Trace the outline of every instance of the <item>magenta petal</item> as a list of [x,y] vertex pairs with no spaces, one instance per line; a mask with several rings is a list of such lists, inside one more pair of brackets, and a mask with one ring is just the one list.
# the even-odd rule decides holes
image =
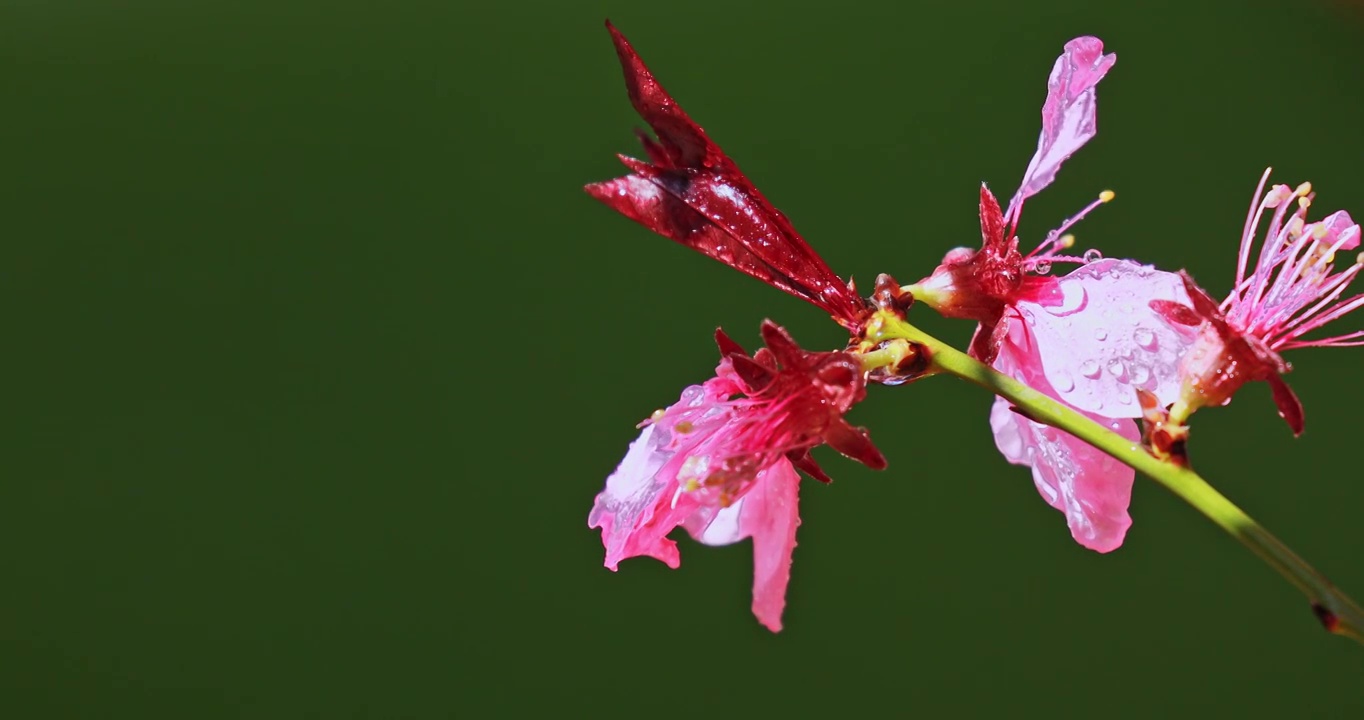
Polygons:
[[[1035,486],[1048,504],[1064,513],[1073,538],[1083,546],[1099,552],[1108,552],[1120,546],[1131,523],[1128,512],[1135,473],[1132,469],[1066,432],[1032,421],[1012,411],[1007,400],[997,399],[992,409],[990,421],[998,449],[1010,463],[1031,467]],[[995,365],[997,369],[1054,398],[1058,395],[1045,379],[1038,356],[1030,351],[1025,331],[1017,326],[1003,344]],[[1091,413],[1082,413],[1091,419],[1113,429],[1132,442],[1137,444],[1141,439],[1135,422],[1128,419],[1114,419]]]
[[789,461],[783,460],[764,472],[758,483],[744,498],[745,508],[740,520],[742,533],[752,537],[754,554],[753,613],[761,623],[774,633],[780,631],[794,548],[796,544],[796,530],[799,525],[798,500],[799,475]]
[[1011,200],[1007,217],[1017,212],[1021,203],[1051,183],[1062,163],[1097,133],[1095,86],[1117,60],[1114,54],[1104,55],[1102,41],[1094,37],[1079,37],[1067,43],[1063,54],[1056,61],[1048,81],[1048,92],[1042,111],[1043,128],[1039,137],[1037,150],[1030,163],[1018,190]]
[[[1065,432],[1033,422],[1010,410],[1009,401],[997,398],[991,412],[991,424],[998,448],[1011,463],[1031,467],[1035,486],[1048,504],[1064,513],[1073,538],[1084,547],[1100,552],[1108,552],[1120,547],[1132,522],[1127,511],[1135,474],[1133,470]],[[1121,434],[1135,443],[1140,440],[1136,422],[1127,419],[1113,420],[1086,413],[1094,420],[1114,425]]]
[[800,477],[790,460],[783,458],[761,473],[751,489],[740,499],[727,508],[701,507],[683,524],[694,539],[708,545],[727,545],[752,537],[754,557],[753,612],[760,622],[774,633],[780,631],[797,527],[800,523],[798,512],[798,489]]
[[1064,300],[1058,305],[1017,303],[1029,337],[1020,339],[1020,344],[1032,344],[1047,382],[1059,393],[1059,398],[1078,409],[1108,417],[1140,417],[1142,413],[1135,396],[1138,388],[1153,392],[1164,405],[1175,401],[1181,389],[1180,361],[1197,335],[1168,324],[1149,304],[1153,299],[1185,304],[1190,302],[1180,277],[1126,260],[1106,259],[1084,265],[1059,280]]
[[693,494],[684,493],[677,503],[671,503],[677,492],[676,472],[664,473],[660,472],[677,454],[666,446],[668,433],[651,425],[632,443],[626,455],[614,473],[608,477],[604,490],[597,496],[588,519],[590,528],[601,528],[605,555],[605,566],[615,572],[621,560],[642,555],[652,556],[673,568],[679,567],[680,560],[675,543],[667,538],[667,534],[693,510],[696,503]]

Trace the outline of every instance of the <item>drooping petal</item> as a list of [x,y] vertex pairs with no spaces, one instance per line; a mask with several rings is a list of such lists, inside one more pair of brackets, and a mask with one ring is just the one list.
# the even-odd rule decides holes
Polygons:
[[[1008,401],[997,399],[992,409],[990,421],[998,449],[1010,463],[1031,467],[1035,486],[1048,504],[1064,513],[1073,538],[1081,545],[1099,552],[1108,552],[1120,546],[1131,523],[1128,510],[1135,471],[1066,432],[1033,421],[1011,410]],[[1047,382],[1035,344],[1026,324],[1015,323],[1000,350],[995,368],[1058,400],[1058,392]],[[1081,411],[1087,417],[1112,429],[1134,443],[1141,442],[1136,423],[1128,419],[1116,419]]]
[[1014,220],[1021,207],[1022,202],[1050,184],[1062,163],[1096,134],[1096,85],[1116,61],[1116,54],[1104,54],[1102,41],[1094,37],[1079,37],[1067,43],[1062,54],[1056,61],[1048,81],[1048,92],[1042,111],[1042,127],[1036,152],[1029,165],[1018,190],[1011,200],[1006,216]]
[[[1009,402],[997,397],[991,412],[991,425],[999,449],[1010,463],[1030,467],[1035,485],[1043,499],[1052,507],[1064,513],[1073,538],[1084,547],[1100,552],[1108,552],[1120,547],[1132,522],[1128,512],[1135,471],[1067,433],[1032,421],[1012,411]],[[1086,413],[1091,419],[1108,424],[1134,443],[1140,442],[1140,436],[1135,422],[1129,419],[1114,420]]]
[[1031,331],[1041,371],[1060,399],[1082,411],[1113,417],[1141,417],[1135,391],[1139,388],[1153,392],[1165,405],[1175,401],[1181,388],[1180,360],[1194,341],[1196,333],[1167,323],[1151,305],[1153,299],[1182,305],[1190,302],[1180,276],[1126,260],[1106,259],[1081,266],[1059,280],[1064,302],[1056,306],[1018,302],[1018,311]]
[[740,518],[742,534],[753,538],[754,572],[752,611],[761,623],[774,633],[780,631],[797,530],[800,523],[798,511],[798,492],[800,477],[789,462],[781,462],[768,469],[755,487],[745,498],[745,509]]
[[684,526],[692,537],[699,542],[712,546],[729,545],[749,537],[753,540],[754,572],[752,611],[761,623],[775,633],[782,629],[781,616],[784,608],[797,527],[800,523],[798,508],[798,492],[800,477],[790,461],[782,460],[760,473],[752,489],[738,501],[726,508],[701,508],[688,519]]

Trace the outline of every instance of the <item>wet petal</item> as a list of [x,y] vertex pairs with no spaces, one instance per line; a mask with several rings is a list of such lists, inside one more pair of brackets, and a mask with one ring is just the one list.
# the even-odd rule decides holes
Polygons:
[[1059,280],[1065,300],[1059,305],[1046,306],[1022,302],[1017,304],[1029,336],[1018,341],[1022,344],[1035,344],[1037,359],[1049,385],[1057,391],[1059,398],[1080,410],[1109,417],[1141,417],[1141,411],[1135,395],[1138,388],[1153,392],[1166,405],[1177,399],[1181,382],[1179,362],[1197,335],[1166,322],[1150,304],[1153,299],[1185,304],[1190,302],[1179,276],[1126,260],[1108,259],[1084,265]]
[[1021,202],[1051,184],[1061,164],[1097,133],[1095,87],[1116,61],[1116,54],[1104,55],[1102,41],[1094,37],[1079,37],[1067,43],[1063,55],[1057,59],[1048,81],[1048,92],[1042,111],[1043,127],[1039,137],[1037,150],[1030,163],[1018,190],[1012,199],[1006,217],[1016,213]]
[[[1099,552],[1108,552],[1120,546],[1131,523],[1127,510],[1135,474],[1133,470],[1066,432],[1033,421],[1011,410],[1008,400],[997,399],[992,409],[990,420],[997,447],[1009,462],[1030,467],[1036,488],[1047,503],[1065,514],[1072,536],[1081,545]],[[1002,345],[995,366],[997,370],[1022,381],[1053,398],[1060,399],[1056,390],[1049,384],[1025,327],[1017,324]],[[1137,426],[1133,420],[1108,418],[1094,413],[1082,414],[1118,432],[1133,443],[1140,443]]]
[[[1048,504],[1064,513],[1073,538],[1083,546],[1099,552],[1108,552],[1120,546],[1132,521],[1127,511],[1135,474],[1133,470],[1067,433],[1032,421],[1010,410],[1008,401],[997,398],[991,413],[991,424],[998,448],[1011,463],[1030,467],[1036,488]],[[1126,419],[1114,420],[1086,413],[1091,419],[1108,424],[1115,424],[1122,435],[1135,443],[1140,442],[1136,422]]]
[[669,474],[662,472],[677,456],[668,446],[668,431],[651,425],[632,443],[624,459],[607,480],[605,489],[597,496],[589,518],[589,528],[601,528],[605,551],[605,566],[615,572],[621,560],[637,556],[651,556],[675,569],[680,561],[675,543],[665,536],[694,509],[695,499],[686,494],[670,507],[671,501],[677,490],[676,469]]

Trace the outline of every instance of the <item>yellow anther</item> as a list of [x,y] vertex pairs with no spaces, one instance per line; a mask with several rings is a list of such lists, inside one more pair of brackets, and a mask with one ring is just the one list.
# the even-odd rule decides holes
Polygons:
[[1298,201],[1298,205],[1301,210],[1305,210],[1309,208],[1311,204],[1311,200],[1307,197],[1299,197]]
[[1104,203],[1111,202],[1115,197],[1115,192],[1108,190],[1104,190],[1099,195],[1099,200]]
[[1356,259],[1355,264],[1360,265],[1364,265],[1364,252],[1361,252]]
[[1311,193],[1312,189],[1312,186],[1310,182],[1303,182],[1295,189],[1294,193],[1295,195],[1304,196]]
[[664,417],[665,413],[665,409],[657,409],[651,414],[650,418],[651,422],[658,422]]
[[1315,223],[1313,227],[1312,236],[1313,240],[1321,240],[1329,234],[1330,228],[1323,223]]
[[[1059,248],[1068,249],[1072,247],[1076,244],[1076,238],[1074,234],[1067,233],[1060,238],[1058,242]],[[1113,193],[1109,193],[1111,197]]]
[[674,431],[685,434],[691,432],[694,428],[693,424],[688,421],[679,421],[674,426]]
[[684,492],[693,492],[697,490],[701,487],[699,483],[694,479],[692,479],[687,481],[683,487]]

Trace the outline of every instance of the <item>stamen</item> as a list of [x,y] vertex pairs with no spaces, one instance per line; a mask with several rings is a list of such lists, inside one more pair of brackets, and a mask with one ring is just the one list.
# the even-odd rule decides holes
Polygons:
[[[1105,190],[1099,194],[1098,198],[1090,203],[1078,213],[1064,221],[1059,227],[1049,232],[1044,241],[1024,258],[1029,259],[1039,255],[1045,257],[1060,250],[1071,247],[1074,242],[1073,236],[1065,232],[1081,220],[1090,212],[1099,206],[1115,199],[1115,193],[1110,190]],[[1066,244],[1066,238],[1070,238],[1070,244]]]
[[1311,193],[1312,189],[1312,185],[1310,181],[1304,181],[1295,189],[1294,194],[1300,196],[1305,196]]
[[1252,243],[1263,213],[1264,205],[1258,201],[1272,169],[1268,167],[1260,179],[1252,199],[1251,205],[1243,229],[1242,240],[1238,258],[1236,281],[1233,292],[1228,301],[1233,297],[1240,297],[1242,286],[1246,279],[1246,271]]
[[1286,185],[1274,185],[1271,189],[1264,197],[1263,204],[1265,208],[1276,208],[1291,195]]

